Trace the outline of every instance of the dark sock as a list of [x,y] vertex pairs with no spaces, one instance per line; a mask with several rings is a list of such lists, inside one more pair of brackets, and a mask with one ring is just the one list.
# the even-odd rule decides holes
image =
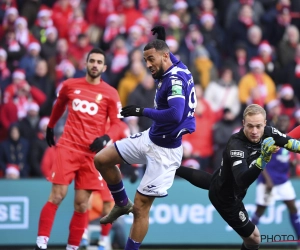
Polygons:
[[188,181],[193,185],[202,189],[209,190],[210,185],[212,176],[212,174],[206,172],[201,170],[198,170],[182,166],[180,166],[176,171],[176,175]]
[[139,248],[141,244],[141,243],[133,241],[131,238],[128,238],[125,248],[125,250],[139,250]]
[[114,199],[116,205],[119,206],[126,206],[128,201],[128,199],[122,180],[121,182],[115,185],[108,185],[108,187]]
[[300,236],[300,219],[297,213],[295,214],[290,214],[290,220],[295,232],[296,232],[297,237],[299,238]]

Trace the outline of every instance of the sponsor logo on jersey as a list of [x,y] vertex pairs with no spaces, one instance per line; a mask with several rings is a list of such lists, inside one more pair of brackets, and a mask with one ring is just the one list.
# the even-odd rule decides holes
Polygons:
[[95,103],[89,102],[85,100],[81,100],[77,98],[75,99],[74,99],[72,103],[72,107],[74,111],[79,111],[83,113],[87,113],[92,116],[97,114],[98,110],[98,105]]
[[97,94],[96,99],[95,97],[95,101],[96,103],[100,103],[100,102],[102,99],[102,94]]
[[244,158],[244,152],[239,150],[231,150],[230,153],[231,157],[237,157]]

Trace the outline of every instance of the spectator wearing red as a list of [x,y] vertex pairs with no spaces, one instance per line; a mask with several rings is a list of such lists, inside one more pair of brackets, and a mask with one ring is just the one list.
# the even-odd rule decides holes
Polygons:
[[54,5],[52,9],[52,19],[55,27],[57,28],[58,32],[60,38],[63,38],[68,39],[69,35],[69,25],[73,15],[73,10],[71,5],[68,0],[58,0]]
[[293,116],[293,115],[296,111],[297,105],[296,99],[295,101],[294,91],[291,85],[289,84],[283,84],[279,90],[279,94],[281,105],[281,113],[290,117],[290,125],[288,131],[289,131],[293,128],[296,121],[295,120]]
[[30,43],[38,41],[35,38],[28,29],[28,25],[27,20],[23,17],[18,17],[15,22],[15,28],[16,36],[16,40],[25,47],[27,47]]
[[2,24],[2,28],[5,33],[8,30],[14,30],[14,27],[16,19],[19,17],[19,13],[17,9],[18,8],[13,7],[7,8],[5,12]]
[[14,100],[11,100],[5,103],[2,103],[1,97],[0,99],[0,141],[7,139],[9,127],[14,123],[18,121],[18,120],[17,111],[18,113],[17,107],[13,101]]
[[213,152],[213,127],[216,121],[215,115],[207,101],[203,97],[202,89],[199,84],[195,86],[197,102],[197,106],[195,110],[196,127],[195,131],[193,135],[187,134],[183,136],[184,140],[189,141],[193,148],[193,156],[198,158],[200,163],[201,169],[205,171],[211,171],[211,167],[212,161],[211,163]]
[[143,15],[146,20],[147,18],[148,24],[149,22],[150,27],[154,27],[155,24],[159,23],[159,18],[161,13],[161,9],[160,11],[158,0],[151,0],[149,1],[145,1],[147,2],[147,6],[145,9],[141,9],[143,10]]
[[75,66],[77,66],[79,61],[92,49],[92,47],[89,42],[89,38],[88,38],[87,34],[80,34],[77,36],[77,40],[76,43],[70,46],[69,53],[69,58]]
[[135,23],[135,22],[138,18],[142,17],[142,15],[141,11],[140,11],[135,8],[135,1],[133,0],[122,0],[122,4],[120,6],[118,10],[118,15],[119,13],[122,17],[124,21],[124,25],[126,29],[126,32],[129,32],[130,27],[132,27]]
[[117,8],[120,4],[121,0],[91,0],[87,2],[86,14],[86,18],[89,23],[95,25],[99,27],[103,30],[105,28],[106,24],[106,20],[109,15],[116,12]]
[[87,22],[84,18],[84,15],[82,9],[78,7],[79,8],[74,9],[72,16],[73,17],[69,20],[68,27],[68,41],[71,43],[75,43],[79,34],[84,33],[86,34],[88,30],[88,26],[89,27]]
[[126,42],[126,47],[129,52],[137,48],[143,49],[147,42],[147,37],[143,35],[143,31],[142,28],[138,25],[134,25],[129,28],[128,35]]
[[119,35],[121,35],[125,33],[125,28],[121,26],[121,19],[119,15],[114,13],[113,13],[109,15],[106,20],[106,24],[102,38],[101,44],[101,48],[107,51],[110,47],[115,38]]

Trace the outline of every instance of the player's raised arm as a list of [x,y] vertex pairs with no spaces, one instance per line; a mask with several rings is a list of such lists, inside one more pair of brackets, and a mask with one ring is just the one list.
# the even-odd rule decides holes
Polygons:
[[[267,128],[270,132],[268,133],[271,133],[275,141],[275,145],[280,146],[278,147],[283,147],[291,152],[300,153],[300,142],[299,140],[291,138],[290,136],[280,132],[280,131],[273,127],[269,127]],[[292,134],[295,135],[296,139],[298,136],[297,135],[298,131],[294,130],[296,131],[292,131],[288,134]]]
[[64,112],[65,111],[68,100],[67,93],[68,86],[65,81],[62,85],[62,87],[59,92],[51,113],[49,122],[46,133],[46,138],[47,142],[50,147],[55,145],[53,128],[54,128],[55,125]]

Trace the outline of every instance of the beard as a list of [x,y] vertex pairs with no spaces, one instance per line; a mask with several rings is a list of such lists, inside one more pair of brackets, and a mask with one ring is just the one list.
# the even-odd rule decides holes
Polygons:
[[92,72],[90,68],[89,70],[87,67],[87,74],[93,79],[97,78],[101,75],[102,71],[96,72]]
[[162,65],[161,65],[158,71],[154,74],[152,74],[152,77],[155,79],[161,79],[164,73],[164,71],[162,67]]

